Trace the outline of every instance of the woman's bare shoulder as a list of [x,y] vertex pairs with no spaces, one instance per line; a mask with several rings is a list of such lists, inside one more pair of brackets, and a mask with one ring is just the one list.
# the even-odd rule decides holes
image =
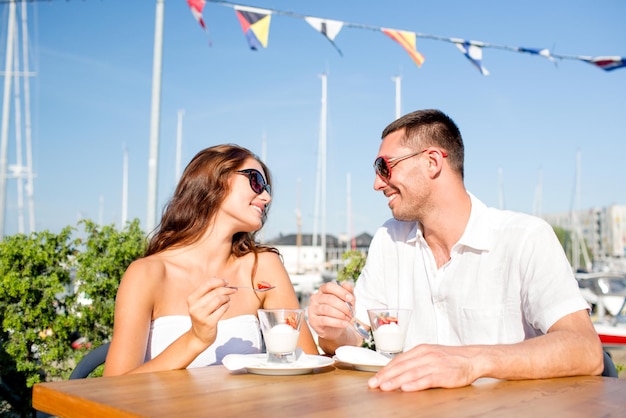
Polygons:
[[278,252],[272,251],[263,251],[258,253],[259,259],[260,260],[262,259],[267,262],[274,262],[279,261],[282,265],[282,261],[280,256]]
[[258,268],[263,269],[267,268],[272,269],[278,268],[280,269],[284,268],[284,265],[280,255],[275,252],[271,251],[266,251],[258,253]]
[[282,260],[278,254],[274,252],[262,252],[258,254],[258,273],[262,274],[283,275],[287,276],[287,274]]
[[146,257],[141,258],[134,261],[130,264],[123,276],[123,281],[137,283],[155,282],[155,279],[165,278],[166,264],[162,258],[155,255]]

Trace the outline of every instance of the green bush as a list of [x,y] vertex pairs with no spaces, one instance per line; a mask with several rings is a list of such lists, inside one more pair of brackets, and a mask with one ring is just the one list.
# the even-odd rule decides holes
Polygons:
[[341,282],[346,281],[351,281],[355,284],[365,264],[366,259],[366,255],[360,251],[356,250],[346,251],[342,256],[342,260],[347,261],[344,265],[338,272],[337,277],[337,281]]
[[[344,266],[338,271],[337,280],[340,284],[345,281],[349,281],[353,283],[356,283],[365,264],[366,260],[366,254],[357,250],[352,250],[344,253],[341,259],[345,261]],[[375,344],[373,338],[372,332],[370,329],[370,336],[369,340],[364,340],[362,343],[362,347],[368,348],[375,351]]]
[[[0,246],[0,394],[4,401],[0,411],[10,403],[12,412],[25,416],[30,409],[31,389],[36,382],[67,379],[74,366],[86,353],[90,346],[95,347],[109,340],[112,333],[114,302],[118,284],[127,266],[145,251],[145,239],[137,220],[130,223],[120,232],[111,226],[100,227],[86,219],[78,223],[84,230],[66,226],[58,235],[46,231],[5,237]],[[76,332],[87,338],[89,345],[76,350],[70,346]]]
[[88,305],[76,303],[75,329],[95,345],[99,345],[109,340],[112,334],[115,298],[120,281],[126,269],[131,262],[143,255],[146,245],[145,237],[139,226],[139,221],[135,220],[122,231],[118,231],[112,226],[106,226],[99,230],[97,225],[89,221],[85,221],[86,238],[81,241],[81,249],[76,258],[76,281],[79,285],[77,291],[92,302]]

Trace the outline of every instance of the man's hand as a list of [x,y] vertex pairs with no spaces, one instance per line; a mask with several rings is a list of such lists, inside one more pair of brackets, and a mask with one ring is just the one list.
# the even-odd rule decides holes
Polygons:
[[468,347],[453,347],[437,345],[421,344],[397,356],[367,382],[370,388],[378,388],[384,391],[391,391],[399,389],[406,391],[417,391],[435,387],[450,388],[466,386],[472,383],[479,377],[474,368],[474,356],[477,352],[476,348]]
[[346,328],[351,326],[349,322],[351,318],[349,304],[354,305],[355,300],[352,290],[352,285],[347,283],[340,285],[334,282],[330,282],[322,285],[317,292],[311,295],[308,311],[308,317],[309,323],[319,336],[320,345],[325,352],[332,354],[336,348],[342,345],[354,345],[358,343],[357,339],[353,333],[347,333]]

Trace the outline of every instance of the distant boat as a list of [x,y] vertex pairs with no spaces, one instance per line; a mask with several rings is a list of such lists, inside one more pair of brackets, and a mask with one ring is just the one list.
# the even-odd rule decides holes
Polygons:
[[593,323],[600,340],[604,346],[611,346],[626,347],[626,272],[617,271],[607,271],[603,272],[595,272],[587,273],[581,272],[575,274],[585,299],[594,307],[595,314]]
[[615,325],[598,323],[594,323],[594,326],[602,343],[605,347],[609,346],[618,347],[626,347],[626,327],[618,324]]
[[310,273],[295,273],[289,274],[292,283],[297,295],[300,300],[309,296],[316,291],[323,282],[321,275],[318,273],[312,272]]

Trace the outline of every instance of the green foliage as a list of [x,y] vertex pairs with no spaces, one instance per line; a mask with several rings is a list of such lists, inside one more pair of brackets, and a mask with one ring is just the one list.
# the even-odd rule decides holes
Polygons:
[[[33,233],[29,236],[22,234],[5,237],[0,246],[0,394],[12,407],[13,412],[23,415],[30,409],[30,388],[37,382],[67,379],[74,366],[87,352],[88,348],[74,350],[70,344],[76,331],[88,338],[90,345],[95,347],[109,340],[112,333],[115,294],[124,271],[131,262],[143,254],[145,247],[144,235],[139,227],[139,221],[135,220],[122,231],[117,231],[111,226],[100,227],[90,221],[81,221],[85,231],[81,234],[75,227],[66,227],[58,235],[46,231]],[[87,304],[80,296],[87,296],[92,303]]]
[[349,281],[356,282],[365,264],[366,259],[366,255],[360,251],[355,250],[351,250],[344,253],[342,257],[343,261],[347,261],[342,268],[338,271],[337,278],[338,282]]
[[[348,251],[343,254],[342,259],[347,262],[344,265],[338,272],[337,277],[337,281],[340,282],[349,281],[353,283],[356,283],[365,264],[366,260],[366,256],[363,252],[355,250]],[[375,345],[371,330],[370,331],[370,341],[364,340],[361,346],[375,351]]]
[[8,355],[14,358],[17,371],[25,373],[27,377],[27,385],[31,386],[40,380],[40,370],[45,374],[68,369],[68,365],[57,360],[67,358],[71,350],[67,342],[69,332],[68,307],[72,305],[74,297],[67,292],[70,286],[70,267],[68,263],[75,251],[74,243],[71,239],[72,228],[66,228],[57,235],[47,232],[35,233],[30,237],[20,234],[5,238],[0,245],[0,312],[2,312],[2,325],[3,347]]
[[69,261],[75,252],[74,244],[71,238],[72,228],[65,228],[57,236],[46,231],[33,234],[29,237],[23,234],[7,237],[0,243],[0,312],[2,316],[1,335],[0,365],[3,377],[8,371],[11,386],[5,390],[15,397],[18,405],[16,410],[22,413],[27,406],[28,388],[41,380],[42,376],[63,374],[69,370],[68,360],[71,356],[71,348],[68,342],[69,328],[68,306],[71,306],[73,297],[67,293],[70,283]]
[[99,345],[109,340],[112,333],[115,298],[120,281],[128,265],[144,253],[146,244],[145,238],[139,226],[139,221],[135,220],[122,231],[117,231],[113,226],[104,226],[100,231],[97,225],[90,221],[82,221],[88,238],[81,240],[81,249],[76,258],[76,274],[77,292],[92,302],[88,305],[76,303],[75,329],[95,345]]

